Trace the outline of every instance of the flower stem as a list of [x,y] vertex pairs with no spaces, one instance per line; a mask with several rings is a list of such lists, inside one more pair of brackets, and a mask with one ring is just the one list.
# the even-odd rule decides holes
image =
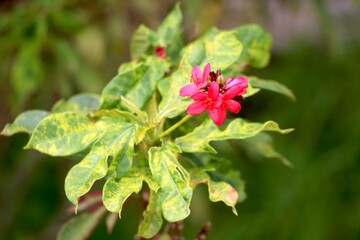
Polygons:
[[189,115],[186,115],[186,116],[172,126],[160,134],[158,136],[155,140],[156,141],[167,135],[177,128],[193,116]]

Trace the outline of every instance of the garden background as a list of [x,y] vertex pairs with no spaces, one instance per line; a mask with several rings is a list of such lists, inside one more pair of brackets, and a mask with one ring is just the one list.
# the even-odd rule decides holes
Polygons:
[[[297,96],[297,102],[288,101],[283,96],[264,91],[243,103],[242,117],[258,122],[263,122],[271,118],[285,128],[294,127],[296,131],[286,136],[273,135],[277,149],[294,164],[292,170],[274,159],[268,159],[238,151],[237,143],[230,141],[214,146],[233,159],[233,164],[241,173],[246,183],[247,200],[237,206],[239,217],[234,216],[224,204],[208,202],[205,188],[197,188],[191,208],[192,213],[185,223],[185,236],[191,240],[207,220],[213,224],[208,239],[305,239],[360,239],[360,111],[357,97],[360,89],[360,1],[312,0],[296,1],[274,0],[261,1],[215,0],[183,0],[181,6],[184,16],[184,37],[188,42],[214,25],[224,30],[248,23],[256,23],[262,26],[274,36],[273,54],[269,66],[263,69],[250,69],[247,74],[253,73],[265,79],[274,79],[288,86]],[[155,0],[151,1],[141,0],[128,1],[116,0],[93,1],[73,0],[48,1],[44,0],[5,0],[0,2],[0,128],[12,121],[21,111],[32,109],[48,109],[58,100],[80,92],[100,93],[105,84],[116,74],[118,66],[129,59],[129,44],[133,31],[142,23],[154,29],[174,5],[175,1]],[[67,172],[75,162],[64,158],[52,158],[31,150],[21,150],[28,140],[27,134],[19,134],[10,138],[0,136],[0,239],[54,239],[59,228],[70,216],[66,211],[70,204],[64,193],[64,180]],[[141,212],[138,203],[129,202],[111,236],[107,234],[105,224],[101,223],[89,239],[134,239]]]

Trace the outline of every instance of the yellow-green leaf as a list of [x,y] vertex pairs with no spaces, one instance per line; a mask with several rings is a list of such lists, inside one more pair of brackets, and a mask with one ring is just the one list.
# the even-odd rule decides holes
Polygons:
[[54,113],[69,111],[74,111],[86,113],[96,110],[100,107],[100,100],[101,100],[100,96],[95,94],[89,93],[83,93],[71,97],[67,100],[62,99],[57,102],[53,107],[51,111]]
[[73,112],[66,112],[49,115],[40,122],[34,130],[29,142],[25,148],[30,149],[34,149],[52,156],[64,156],[73,154],[82,151],[95,141],[100,135],[102,130],[101,126],[97,125],[86,117],[84,114]]
[[261,133],[253,137],[247,139],[243,139],[242,142],[246,148],[253,152],[256,152],[262,156],[269,158],[276,158],[280,160],[283,164],[289,167],[293,166],[291,162],[290,162],[281,154],[277,152],[274,148],[272,144],[272,140],[271,136],[265,133]]
[[140,120],[144,123],[148,122],[148,117],[147,113],[143,111],[134,103],[128,99],[122,96],[121,99],[121,106],[122,106],[130,112],[135,113]]
[[249,77],[249,81],[252,86],[258,88],[267,90],[282,94],[290,98],[290,99],[295,101],[296,99],[295,95],[293,93],[290,89],[278,82],[270,80],[266,80],[260,79],[256,77]]
[[197,184],[203,183],[208,185],[209,197],[210,200],[214,202],[223,201],[226,205],[231,207],[234,214],[237,215],[237,212],[235,206],[238,201],[239,196],[238,193],[235,188],[234,188],[229,184],[225,182],[218,182],[212,181],[210,177],[205,171],[197,169],[193,169],[195,170],[190,170],[191,182],[192,187],[195,188]]
[[130,47],[131,56],[133,60],[139,59],[148,49],[151,45],[151,39],[154,38],[153,36],[155,33],[144,25],[140,25],[135,31],[132,38],[131,42]]
[[240,118],[238,118],[229,123],[225,130],[221,130],[209,119],[205,121],[191,132],[184,136],[180,137],[175,140],[178,146],[185,152],[205,152],[216,153],[216,150],[210,146],[209,142],[214,141],[218,141],[230,139],[243,139],[255,136],[262,131],[273,131],[285,134],[290,132],[294,129],[280,129],[277,123],[272,121],[268,121],[264,123],[256,123],[248,122]]
[[160,186],[158,193],[160,198],[162,212],[165,219],[170,222],[176,222],[185,219],[190,213],[189,205],[192,195],[192,190],[189,184],[189,174],[178,162],[175,155],[168,149],[164,147],[152,147],[149,151],[149,161],[150,169],[154,178]]
[[125,95],[126,98],[128,99],[141,109],[144,105],[150,98],[152,96],[155,89],[158,81],[163,78],[164,75],[170,64],[165,59],[157,57],[150,56],[147,60],[149,67],[141,78],[139,78],[137,82],[129,89]]
[[143,181],[146,181],[151,189],[154,191],[158,191],[158,185],[156,181],[152,177],[148,169],[142,168],[134,168],[127,174],[118,180],[111,178],[107,180],[104,186],[103,191],[103,202],[107,210],[114,212],[119,213],[119,217],[121,217],[121,212],[123,204],[128,197],[133,193],[139,193],[142,188]]
[[31,110],[22,113],[18,116],[16,118],[13,123],[7,124],[6,125],[3,130],[2,129],[1,135],[10,136],[17,133],[22,132],[26,133],[31,134],[35,128],[44,118],[50,114],[49,112],[40,110]]
[[247,63],[254,67],[260,68],[264,67],[268,64],[270,57],[272,45],[272,38],[270,34],[265,31],[259,26],[255,24],[251,24],[242,26],[234,30],[236,34],[237,39],[242,42],[244,46],[244,50],[241,55],[241,56],[237,62],[240,64]]
[[183,45],[182,32],[182,14],[180,8],[180,4],[178,3],[162,22],[158,28],[157,32],[156,45],[159,46],[165,47],[166,52],[174,64],[178,58],[181,49]]
[[117,163],[127,167],[129,169],[121,169],[121,171],[130,169],[134,152],[133,140],[135,132],[135,125],[123,123],[118,123],[120,124],[110,126],[100,139],[98,139],[93,145],[90,151],[81,162],[74,166],[69,172],[65,180],[65,191],[68,198],[73,204],[77,205],[79,197],[87,193],[90,189],[95,181],[105,177],[108,171],[108,165],[107,161],[109,156],[113,157]]
[[238,59],[242,51],[243,47],[242,43],[238,41],[236,37],[234,32],[224,31],[226,32],[221,32],[214,37],[214,39],[211,39],[205,42],[206,50],[206,62],[210,63],[213,70],[219,69],[224,70],[228,67]]
[[149,197],[149,201],[146,209],[143,213],[143,219],[138,229],[138,235],[139,235],[144,238],[148,238],[149,239],[155,236],[160,230],[162,226],[163,222],[162,214],[161,209],[161,204],[159,195],[154,192],[155,191],[150,191]]
[[103,90],[102,95],[102,100],[101,109],[109,109],[118,107],[120,100],[121,96],[125,95],[136,83],[144,74],[147,71],[148,67],[144,65],[131,62],[132,63],[125,63],[125,67],[120,67],[118,75],[113,78],[107,85]]

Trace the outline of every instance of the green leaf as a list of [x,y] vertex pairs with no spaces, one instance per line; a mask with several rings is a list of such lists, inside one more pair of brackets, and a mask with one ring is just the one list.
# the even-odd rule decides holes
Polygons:
[[158,43],[163,46],[167,46],[167,43],[171,43],[177,40],[182,31],[181,30],[182,15],[179,4],[177,4],[174,8],[167,16],[162,22],[158,28],[157,33],[159,40],[158,38]]
[[149,151],[149,161],[150,169],[154,178],[160,186],[160,190],[158,192],[160,199],[162,212],[165,219],[170,222],[176,222],[185,219],[190,213],[189,206],[192,194],[192,190],[189,184],[189,174],[178,162],[175,155],[168,149],[164,147],[152,147]]
[[132,38],[130,46],[131,57],[134,61],[135,60],[139,59],[148,49],[151,45],[151,39],[154,38],[153,36],[155,33],[144,25],[140,25],[135,31],[135,32]]
[[246,90],[246,93],[242,96],[245,98],[247,98],[254,95],[260,91],[260,89],[259,88],[255,88],[250,84],[252,83],[248,82],[248,86]]
[[243,144],[249,151],[258,153],[262,156],[269,158],[276,158],[280,160],[283,164],[289,167],[293,166],[291,162],[290,162],[282,155],[275,150],[272,144],[272,140],[271,136],[265,133],[261,133],[255,136],[241,141]]
[[149,201],[146,209],[143,213],[143,219],[138,229],[138,233],[141,237],[149,239],[155,236],[160,230],[162,226],[163,222],[162,214],[161,209],[161,204],[159,195],[154,192],[155,191],[150,191]]
[[116,109],[109,109],[111,110],[106,109],[102,109],[97,111],[89,113],[88,116],[93,119],[97,119],[96,120],[100,119],[104,120],[104,118],[109,118],[111,122],[115,119],[120,120],[118,121],[126,122],[141,123],[143,122],[139,117],[127,111],[124,111]]
[[40,86],[43,80],[44,76],[44,72],[43,65],[39,56],[39,47],[37,42],[33,41],[34,42],[27,42],[22,46],[19,54],[11,70],[11,82],[12,88],[14,92],[14,96],[16,104],[21,104],[31,96]]
[[162,22],[158,28],[157,33],[157,45],[160,46],[166,47],[167,56],[170,56],[171,60],[175,62],[179,55],[180,50],[183,46],[182,31],[182,14],[180,8],[180,4],[178,3]]
[[88,113],[95,110],[99,109],[101,100],[100,96],[95,94],[89,93],[83,93],[71,97],[67,100],[63,100],[63,99],[57,102],[53,107],[51,111],[55,113],[69,111],[75,111],[84,113]]
[[234,33],[235,32],[231,32],[225,31],[227,32],[221,32],[215,36],[216,37],[205,42],[206,50],[206,63],[210,63],[213,71],[219,69],[224,70],[228,67],[238,59],[243,49],[242,43],[238,41]]
[[141,109],[148,100],[149,100],[153,93],[156,88],[157,82],[162,79],[169,66],[168,62],[165,59],[157,57],[148,57],[147,61],[150,65],[144,74],[127,92],[125,96],[136,105]]
[[249,77],[249,81],[252,86],[254,87],[263,89],[279,93],[288,97],[292,100],[296,101],[296,98],[292,91],[285,86],[281,84],[278,82],[270,80],[266,80],[260,79],[256,77]]
[[77,205],[79,197],[87,193],[90,189],[95,181],[105,177],[108,171],[108,165],[107,161],[109,156],[113,157],[116,164],[120,164],[128,169],[121,169],[121,171],[128,171],[132,164],[132,160],[134,152],[133,148],[135,129],[135,125],[120,122],[109,126],[103,134],[104,135],[94,143],[90,151],[81,162],[74,166],[69,172],[65,180],[65,191],[68,198],[73,204]]
[[50,114],[49,112],[40,110],[31,110],[22,113],[18,116],[16,118],[13,123],[10,124],[6,124],[6,125],[3,130],[2,129],[1,135],[9,136],[22,132],[26,133],[31,134],[35,128],[44,118]]
[[238,194],[238,202],[242,202],[246,199],[245,186],[244,182],[240,176],[240,172],[234,168],[231,160],[219,157],[218,155],[206,155],[202,154],[192,154],[191,161],[196,161],[195,165],[200,166],[205,166],[200,168],[207,171],[210,177],[215,181],[224,181],[230,184],[237,190]]
[[140,120],[144,123],[148,122],[148,117],[147,113],[143,111],[136,105],[131,101],[124,97],[121,97],[121,105],[125,108],[130,112],[135,113]]
[[280,129],[277,123],[272,121],[268,121],[264,123],[255,123],[247,122],[240,118],[238,118],[229,123],[225,130],[222,131],[209,119],[203,122],[200,126],[196,128],[191,132],[184,136],[177,138],[175,141],[183,152],[205,152],[216,153],[216,150],[210,146],[209,141],[218,141],[230,139],[243,139],[252,137],[258,134],[262,131],[275,131],[284,134],[291,132],[294,129]]
[[237,63],[240,64],[247,63],[254,67],[260,68],[264,67],[268,64],[270,57],[272,45],[272,38],[270,34],[266,32],[259,26],[254,24],[249,24],[251,25],[246,25],[235,29],[236,36],[238,40],[242,42],[244,46],[244,50],[241,55]]
[[101,107],[103,109],[110,109],[119,107],[121,97],[124,96],[132,102],[139,108],[142,108],[145,103],[149,100],[156,88],[157,82],[162,79],[169,66],[168,62],[164,59],[151,56],[147,58],[147,62],[141,65],[137,65],[129,63],[119,69],[119,74],[114,78],[111,81],[104,89],[102,94],[103,100]]
[[99,207],[96,211],[89,213],[84,213],[71,219],[64,224],[62,226],[57,236],[57,240],[80,240],[87,239],[91,234],[94,230],[96,226],[100,221],[106,212],[106,211],[102,206],[100,209]]
[[239,196],[238,193],[235,188],[234,188],[229,184],[225,182],[218,182],[212,181],[208,174],[204,171],[200,169],[192,169],[194,170],[190,170],[191,182],[192,187],[195,188],[197,184],[203,183],[208,185],[209,197],[210,200],[214,202],[223,201],[226,205],[231,207],[234,214],[237,215],[237,212],[235,206],[238,201]]
[[121,96],[125,95],[136,83],[144,74],[148,68],[145,65],[132,62],[121,65],[125,67],[120,67],[118,75],[113,78],[104,88],[102,94],[102,100],[101,109],[109,109],[118,107],[120,100]]
[[32,135],[25,149],[35,149],[46,154],[53,156],[64,156],[73,154],[82,151],[96,140],[102,131],[102,126],[94,123],[83,114],[74,112],[66,112],[49,115],[41,121],[34,130]]
[[140,169],[140,168],[133,169],[119,180],[112,178],[108,179],[105,184],[103,190],[103,201],[104,205],[108,211],[119,213],[119,217],[121,218],[122,207],[127,198],[133,193],[139,193],[142,188],[143,181],[147,182],[149,186],[153,191],[157,191],[159,187],[157,183],[153,179],[148,169],[144,168]]

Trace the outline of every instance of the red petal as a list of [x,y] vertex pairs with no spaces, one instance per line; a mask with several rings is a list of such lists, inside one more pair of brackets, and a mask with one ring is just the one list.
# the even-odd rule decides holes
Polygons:
[[210,86],[208,90],[208,95],[211,99],[216,100],[218,99],[219,95],[219,84],[216,82],[211,82]]
[[201,114],[202,113],[206,111],[206,107],[204,105],[202,101],[197,101],[199,102],[195,102],[189,105],[187,109],[187,113],[193,115]]
[[195,94],[192,96],[193,101],[194,100],[197,101],[201,101],[205,100],[208,96],[208,94],[204,92],[199,92]]
[[195,66],[192,70],[192,75],[195,76],[196,76],[196,75],[200,77],[201,75],[202,77],[202,72],[199,66]]
[[211,67],[209,63],[204,67],[203,77],[203,81],[207,82],[208,77],[211,71]]
[[234,113],[238,113],[241,109],[241,107],[240,103],[231,99],[226,102],[227,109]]
[[231,77],[227,79],[226,84],[226,89],[232,88],[233,87],[237,85],[240,87],[245,88],[247,88],[248,82],[247,78],[244,76],[240,76],[242,77],[238,77],[234,79]]
[[216,109],[208,110],[210,117],[217,126],[220,126],[226,119],[226,111],[224,109],[220,108],[218,109]]
[[195,94],[199,91],[199,88],[194,84],[190,84],[185,86],[180,89],[180,96],[185,97],[183,96],[188,96],[190,97]]
[[218,113],[218,109],[209,109],[208,112],[210,117],[213,121],[216,125],[219,120]]
[[226,91],[222,96],[222,98],[228,100],[233,98],[239,94],[243,89],[241,88],[237,88],[239,87],[235,86],[231,88]]

